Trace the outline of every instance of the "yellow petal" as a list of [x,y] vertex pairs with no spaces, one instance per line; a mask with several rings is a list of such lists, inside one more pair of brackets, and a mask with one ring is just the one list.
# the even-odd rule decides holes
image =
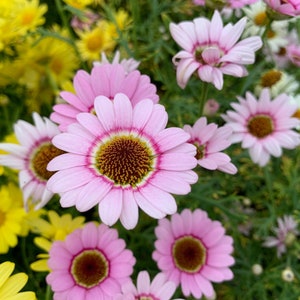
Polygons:
[[30,263],[30,268],[33,270],[37,272],[50,272],[50,270],[47,263],[48,260],[46,259],[43,259],[36,261],[31,264]]
[[13,271],[14,269],[15,264],[11,262],[5,262],[0,265],[0,293],[2,289],[2,287]]
[[8,297],[16,295],[25,285],[28,279],[28,276],[24,273],[19,273],[13,275],[9,278],[7,280],[4,285],[4,286],[1,287],[0,292],[0,299],[5,299]]
[[36,300],[36,297],[34,292],[22,292],[18,294],[7,298],[4,299],[6,300]]

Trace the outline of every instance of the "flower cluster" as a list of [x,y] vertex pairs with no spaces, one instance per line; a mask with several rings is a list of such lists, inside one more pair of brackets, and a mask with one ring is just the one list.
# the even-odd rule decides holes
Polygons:
[[109,300],[257,299],[262,296],[283,299],[293,299],[300,294],[298,261],[300,253],[299,225],[300,103],[299,66],[300,48],[299,27],[299,5],[297,1],[229,0],[142,2],[133,0],[120,6],[120,1],[82,0],[15,0],[0,4],[0,221],[0,299]]

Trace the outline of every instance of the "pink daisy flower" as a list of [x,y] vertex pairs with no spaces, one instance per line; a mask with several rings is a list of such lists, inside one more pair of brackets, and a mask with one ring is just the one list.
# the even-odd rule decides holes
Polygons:
[[286,47],[286,52],[287,56],[292,63],[296,66],[300,67],[300,45],[291,44]]
[[113,296],[121,292],[121,286],[130,281],[130,277],[133,272],[133,267],[135,263],[135,258],[130,250],[125,249],[125,243],[123,239],[118,238],[117,230],[109,228],[103,224],[97,225],[91,222],[86,224],[83,228],[78,229],[74,231],[66,237],[65,241],[55,241],[52,245],[49,254],[48,265],[51,271],[46,278],[47,284],[50,285],[54,293],[54,300],[68,300],[66,299],[78,300],[113,299]]
[[219,151],[224,150],[229,147],[232,143],[228,140],[232,133],[232,129],[228,127],[219,127],[213,123],[207,124],[207,120],[206,117],[202,117],[197,120],[193,127],[189,125],[184,125],[183,129],[190,134],[191,138],[190,137],[189,142],[195,145],[197,149],[196,157],[199,165],[204,168],[211,170],[219,170],[230,174],[234,174],[237,172],[237,168],[229,161],[231,161],[230,157],[226,154]]
[[153,258],[157,263],[160,270],[166,275],[168,280],[174,281],[177,287],[180,283],[182,291],[185,296],[191,295],[199,300],[203,295],[206,297],[212,297],[215,293],[211,282],[221,282],[225,280],[231,280],[233,277],[233,272],[228,268],[234,264],[234,258],[230,255],[233,251],[233,239],[229,236],[225,235],[225,230],[220,222],[211,220],[204,211],[197,209],[193,212],[188,209],[184,209],[181,214],[177,213],[171,216],[171,221],[165,218],[160,220],[158,225],[155,230],[157,238],[155,242],[155,250],[153,253]]
[[211,82],[219,91],[223,86],[223,74],[231,75],[237,77],[242,77],[247,75],[247,71],[244,65],[253,64],[255,60],[254,52],[262,46],[261,38],[257,36],[250,37],[238,42],[237,42],[244,30],[246,23],[246,18],[242,18],[236,25],[228,24],[224,27],[220,14],[216,9],[211,21],[203,17],[196,18],[192,21],[185,21],[178,24],[170,23],[170,30],[172,37],[183,50],[176,54],[173,58],[173,62],[177,69],[177,82],[180,87],[184,88],[192,74],[196,71],[200,79],[205,82]]
[[279,13],[283,15],[292,16],[296,16],[300,15],[300,4],[299,0],[284,0],[286,1],[278,0],[264,0],[265,3],[274,11]]
[[134,300],[138,299],[157,300],[170,300],[176,289],[176,285],[173,281],[168,281],[164,273],[158,273],[154,278],[151,283],[150,278],[148,271],[140,271],[137,277],[137,286],[134,285],[132,281],[122,286],[122,293],[114,297],[114,300]]
[[53,110],[55,111],[50,115],[51,120],[59,124],[59,128],[63,131],[66,131],[68,125],[76,122],[76,117],[79,112],[89,112],[93,113],[94,109],[94,101],[97,96],[105,96],[112,100],[117,93],[124,93],[131,101],[134,106],[143,99],[151,99],[155,104],[160,100],[156,92],[156,86],[150,83],[150,78],[146,75],[141,75],[139,71],[135,70],[131,72],[127,73],[122,64],[116,63],[111,64],[106,63],[104,64],[94,66],[90,74],[83,70],[79,70],[74,77],[74,86],[76,94],[66,91],[61,92],[60,95],[67,103],[62,103],[54,105]]
[[7,143],[0,143],[0,148],[9,154],[0,155],[0,165],[6,166],[19,171],[19,185],[23,192],[23,198],[26,209],[31,201],[35,206],[35,208],[38,209],[46,205],[48,201],[52,198],[53,194],[46,186],[47,181],[53,174],[53,172],[48,171],[46,167],[50,160],[56,156],[62,154],[62,150],[56,148],[51,141],[54,136],[60,133],[58,127],[47,118],[42,118],[38,113],[33,113],[34,125],[20,119],[14,126],[14,132],[19,144]]
[[293,130],[299,123],[298,119],[292,117],[297,109],[296,105],[291,103],[287,94],[281,94],[271,101],[270,89],[263,89],[258,100],[249,92],[246,93],[246,98],[238,97],[239,103],[230,103],[236,111],[229,111],[225,114],[221,116],[233,130],[230,140],[234,143],[242,142],[242,148],[247,148],[253,162],[261,166],[265,166],[270,159],[270,156],[280,157],[282,154],[282,148],[292,149],[300,144],[300,135]]
[[108,225],[112,225],[120,218],[121,223],[128,229],[134,228],[138,220],[138,207],[153,218],[163,218],[167,214],[174,214],[177,209],[175,199],[170,193],[177,194],[186,194],[190,192],[190,184],[197,182],[197,174],[191,170],[198,164],[195,158],[196,149],[193,145],[187,142],[189,135],[180,128],[165,128],[168,118],[165,108],[159,104],[154,104],[152,100],[145,99],[133,106],[127,96],[123,94],[117,94],[113,101],[104,96],[97,97],[94,105],[96,115],[89,113],[82,113],[77,116],[78,123],[70,125],[67,132],[57,135],[53,140],[53,144],[67,153],[53,159],[48,166],[49,171],[57,171],[48,182],[48,188],[53,192],[61,194],[61,206],[66,207],[75,205],[80,212],[88,210],[99,203],[99,214],[102,221]]
[[275,237],[271,236],[267,237],[264,243],[263,242],[263,246],[268,247],[276,247],[277,249],[277,257],[281,257],[281,255],[287,251],[287,246],[290,246],[296,239],[296,238],[299,234],[299,232],[297,228],[298,227],[298,223],[296,222],[292,216],[285,215],[283,218],[279,218],[277,219],[278,225],[279,226],[274,228],[274,231],[276,235]]

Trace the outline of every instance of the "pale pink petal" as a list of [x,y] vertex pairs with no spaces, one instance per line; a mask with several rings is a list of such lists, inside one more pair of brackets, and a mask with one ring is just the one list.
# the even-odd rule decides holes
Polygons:
[[102,221],[109,226],[111,226],[116,223],[116,222],[120,217],[123,205],[123,193],[121,188],[113,188],[102,200],[99,205],[99,214]]
[[123,226],[127,229],[132,229],[137,225],[138,221],[138,214],[139,216],[138,210],[138,206],[134,197],[134,196],[133,192],[129,189],[125,189],[123,192],[123,208],[120,216],[120,220]]

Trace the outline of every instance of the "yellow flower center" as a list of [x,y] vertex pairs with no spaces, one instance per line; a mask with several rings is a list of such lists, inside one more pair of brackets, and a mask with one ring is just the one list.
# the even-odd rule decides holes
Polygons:
[[196,154],[195,156],[197,160],[202,159],[205,155],[205,145],[199,145],[196,141],[194,144],[196,147]]
[[283,74],[279,71],[275,70],[271,70],[262,75],[261,80],[261,84],[263,87],[267,87],[269,88],[276,84],[281,79],[282,75]]
[[23,26],[30,25],[34,19],[35,15],[36,12],[32,9],[28,9],[28,10],[23,12],[22,16],[21,23]]
[[115,185],[130,186],[135,187],[147,177],[153,169],[154,163],[154,155],[151,148],[147,144],[147,143],[139,138],[131,136],[115,136],[100,146],[96,154],[95,166],[100,173],[113,181]]
[[61,73],[63,69],[63,63],[61,59],[57,58],[53,58],[51,62],[50,63],[50,68],[54,73],[58,75],[61,74]]
[[99,284],[106,279],[109,273],[109,263],[104,255],[98,250],[85,250],[75,257],[72,262],[71,268],[71,272],[75,281],[77,285],[87,288],[91,288]]
[[101,35],[97,34],[93,34],[89,36],[86,41],[86,46],[89,51],[93,52],[97,51],[103,47],[103,37]]
[[269,116],[265,115],[257,115],[249,120],[248,125],[248,129],[250,133],[254,136],[258,138],[263,138],[272,133],[274,128],[273,121]]
[[255,25],[259,26],[263,26],[267,24],[267,15],[265,11],[258,13],[254,18],[254,20],[253,20],[255,24]]
[[268,30],[266,35],[268,39],[271,39],[275,37],[276,35],[275,31],[271,30]]
[[54,173],[55,172],[48,171],[47,168],[48,163],[55,157],[64,153],[65,152],[57,148],[52,144],[49,142],[42,144],[33,154],[31,160],[31,165],[32,169],[35,174],[40,180],[47,181]]
[[300,109],[296,109],[298,110],[294,113],[292,117],[300,119]]
[[135,296],[135,300],[160,300],[157,298],[152,296],[146,295],[141,295],[136,297]]
[[6,213],[0,210],[0,226],[1,226],[5,223],[6,217]]
[[185,236],[176,240],[174,244],[172,249],[172,253],[176,267],[180,270],[189,273],[197,273],[202,267],[205,264],[207,255],[206,254],[206,248],[200,240],[192,236]]

